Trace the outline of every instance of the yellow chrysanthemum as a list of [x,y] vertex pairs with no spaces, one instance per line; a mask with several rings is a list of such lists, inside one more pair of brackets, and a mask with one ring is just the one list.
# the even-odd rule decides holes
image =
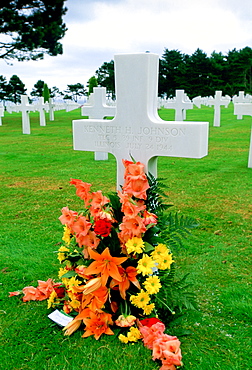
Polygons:
[[169,269],[170,269],[171,264],[175,261],[172,258],[172,254],[168,254],[168,252],[165,256],[164,254],[163,257],[162,261],[158,262],[158,269],[162,270]]
[[58,252],[69,252],[70,251],[69,248],[65,247],[66,246],[61,246],[58,250]]
[[154,303],[150,303],[152,304],[146,305],[147,306],[143,307],[143,311],[145,315],[149,315],[153,310],[155,308],[155,304]]
[[60,268],[58,273],[58,277],[60,278],[69,271],[65,268]]
[[151,255],[154,260],[159,263],[163,259],[163,255],[167,255],[168,252],[169,254],[169,249],[167,248],[165,244],[159,243],[155,248]]
[[128,341],[132,342],[136,342],[137,341],[141,338],[141,334],[139,330],[137,328],[133,327],[132,326],[127,334]]
[[62,246],[57,250],[59,251],[58,256],[59,257],[57,257],[60,262],[60,263],[64,261],[66,258],[66,254],[63,252],[69,252],[69,248],[65,247],[66,246]]
[[143,250],[145,246],[144,247],[144,243],[142,239],[143,238],[133,237],[127,241],[125,245],[126,245],[127,252],[128,254],[133,253],[142,253]]
[[71,234],[71,232],[69,228],[65,225],[64,227],[64,231],[62,239],[65,243],[69,245],[71,240],[70,236]]
[[145,288],[149,295],[150,294],[155,294],[160,290],[161,286],[160,279],[159,280],[158,276],[153,275],[155,276],[149,276],[145,281],[143,284]]
[[142,273],[142,275],[149,275],[153,273],[153,271],[152,269],[155,265],[155,261],[153,261],[151,257],[145,254],[144,254],[142,258],[138,261],[137,270],[138,273]]
[[78,286],[81,282],[77,279],[75,277],[71,277],[68,281],[67,284],[67,288],[69,291],[74,293],[75,292],[74,287]]
[[56,298],[57,298],[57,293],[53,290],[49,297],[47,301],[48,305],[47,308],[49,309],[50,307],[54,307]]
[[122,334],[121,333],[118,337],[121,342],[124,343],[128,343],[129,339],[125,336]]
[[81,303],[79,303],[81,302],[75,299],[69,302],[69,303],[72,308],[75,309],[79,308]]
[[130,298],[130,302],[131,300],[132,304],[140,308],[142,308],[146,306],[149,302],[150,301],[150,297],[149,297],[148,293],[141,289],[141,291],[136,295],[132,295]]

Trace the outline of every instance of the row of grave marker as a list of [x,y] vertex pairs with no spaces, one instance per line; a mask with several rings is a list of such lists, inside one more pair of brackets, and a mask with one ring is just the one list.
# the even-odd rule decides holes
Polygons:
[[[68,112],[72,110],[76,109],[81,106],[75,102],[69,101],[62,103],[54,102],[52,98],[49,99],[49,102],[44,103],[44,97],[39,97],[37,102],[33,104],[29,104],[28,97],[27,95],[21,95],[21,104],[10,104],[6,105],[6,109],[9,113],[18,112],[22,112],[22,130],[23,134],[30,134],[30,118],[29,116],[30,112],[39,112],[40,126],[46,126],[45,112],[49,112],[49,120],[52,121],[54,120],[54,111],[61,110],[65,110]],[[2,125],[1,117],[5,116],[4,115],[4,107],[0,105],[0,125]]]
[[[208,141],[208,122],[185,122],[176,120],[171,122],[161,120],[157,112],[157,86],[158,64],[158,55],[148,53],[115,55],[116,73],[116,92],[117,100],[114,120],[109,121],[97,118],[73,121],[73,129],[74,149],[79,150],[110,153],[114,155],[117,161],[117,188],[123,183],[123,172],[122,159],[128,159],[135,158],[145,164],[146,170],[156,176],[157,168],[157,156],[163,156],[197,158],[201,158],[207,155]],[[230,100],[222,97],[220,92],[216,92],[215,98],[209,99],[209,104],[217,108],[216,119],[221,105],[228,106]],[[23,111],[28,114],[29,108],[25,102]],[[90,108],[95,101],[94,95],[90,104],[85,106]],[[251,163],[251,146],[249,164]],[[111,112],[104,115],[111,116]]]

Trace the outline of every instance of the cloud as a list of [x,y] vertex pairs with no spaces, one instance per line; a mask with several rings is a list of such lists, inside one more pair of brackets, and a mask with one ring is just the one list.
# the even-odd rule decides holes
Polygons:
[[68,8],[67,14],[64,18],[68,30],[64,38],[62,39],[64,54],[56,57],[45,56],[43,61],[23,63],[14,62],[13,67],[8,67],[4,62],[0,60],[0,74],[6,76],[8,80],[13,74],[17,74],[26,85],[29,92],[39,78],[48,83],[49,87],[56,86],[63,90],[70,84],[79,82],[85,85],[89,79],[102,64],[114,58],[113,54],[150,51],[156,53],[161,57],[165,48],[170,50],[175,49],[191,55],[198,47],[209,55],[214,51],[226,53],[234,48],[239,49],[252,44],[252,13],[251,0],[243,0],[239,2],[235,0],[118,0],[67,0],[65,4]]

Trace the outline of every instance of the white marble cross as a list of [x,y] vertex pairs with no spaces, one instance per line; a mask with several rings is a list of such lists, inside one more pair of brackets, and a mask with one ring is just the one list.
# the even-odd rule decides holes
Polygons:
[[39,97],[38,100],[34,106],[35,110],[39,112],[40,124],[40,126],[46,126],[45,110],[46,111],[50,110],[49,109],[49,105],[48,103],[44,103],[44,97]]
[[[87,116],[91,119],[102,119],[105,117],[111,116],[115,116],[116,112],[116,107],[114,106],[108,106],[106,103],[106,87],[94,87],[93,92],[90,96],[88,104],[82,106],[81,111],[81,115],[83,116]],[[95,152],[95,160],[107,160],[108,158],[108,153],[106,152]]]
[[158,75],[158,65],[159,59],[158,55],[150,53],[141,53],[137,54],[121,54],[115,55],[115,74],[117,105],[116,117],[111,120],[85,119],[73,121],[73,141],[75,150],[88,151],[108,151],[116,157],[117,163],[117,189],[124,183],[124,168],[122,159],[141,161],[145,166],[145,171],[157,176],[157,160],[158,156],[201,158],[207,155],[208,149],[208,122],[185,122],[164,121],[158,116],[157,109]]
[[21,95],[21,105],[18,105],[16,111],[22,112],[22,130],[23,134],[30,134],[30,120],[29,115],[30,111],[34,111],[34,106],[30,105],[28,101],[28,96],[26,95]]
[[91,95],[90,103],[88,104],[84,104],[81,109],[81,115],[83,116],[87,116],[91,119],[102,119],[105,117],[110,117],[115,116],[116,112],[116,107],[112,106],[108,106],[106,103],[106,88],[104,87],[94,87],[93,92]]
[[1,102],[0,107],[0,126],[2,126],[2,117],[4,117],[4,108]]
[[193,109],[193,103],[189,100],[188,102],[188,98],[185,93],[184,90],[176,90],[175,97],[173,100],[170,100],[165,103],[164,107],[167,109],[175,109],[175,121],[183,121],[186,117],[186,110],[189,109]]
[[249,152],[248,163],[248,168],[252,168],[252,127],[251,129],[250,144]]
[[220,115],[221,111],[220,109],[221,105],[223,105],[227,108],[230,102],[230,98],[226,96],[224,97],[222,97],[222,91],[215,91],[215,95],[213,99],[209,100],[208,104],[206,105],[213,106],[214,106],[214,121],[213,126],[216,127],[220,127]]
[[243,115],[247,115],[252,116],[252,103],[247,103],[243,102],[245,103],[234,103],[234,115],[237,115],[237,119],[242,119]]
[[49,98],[49,119],[50,121],[54,121],[54,108],[55,106],[53,98]]

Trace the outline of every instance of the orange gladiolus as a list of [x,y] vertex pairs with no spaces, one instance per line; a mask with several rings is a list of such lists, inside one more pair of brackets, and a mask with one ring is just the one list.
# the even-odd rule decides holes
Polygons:
[[122,279],[117,266],[127,260],[127,257],[112,257],[110,253],[108,246],[104,251],[100,254],[94,251],[90,248],[88,248],[90,258],[96,260],[93,262],[87,267],[86,272],[87,275],[97,275],[101,274],[101,278],[102,286],[105,286],[109,277],[110,276],[115,279],[119,281],[122,281]]
[[122,242],[127,242],[127,240],[132,238],[135,237],[141,237],[142,235],[146,230],[146,228],[143,222],[144,221],[140,216],[132,217],[128,217],[124,216],[123,218],[123,222],[121,223],[119,227],[121,231],[119,234],[119,237]]
[[125,167],[125,171],[124,178],[126,179],[128,175],[138,176],[144,174],[144,164],[140,163],[142,162],[137,162],[135,163],[131,161],[125,160],[123,160],[123,163]]
[[71,229],[72,224],[73,226],[74,221],[76,218],[78,214],[77,212],[71,210],[70,211],[68,207],[63,207],[61,210],[62,214],[59,218],[60,222],[64,225],[66,225]]
[[120,287],[119,288],[120,294],[123,299],[126,300],[126,290],[128,290],[130,286],[130,282],[132,282],[137,288],[141,289],[140,285],[137,279],[136,278],[137,272],[136,268],[132,267],[133,266],[129,266],[125,269],[124,269],[121,267],[118,268],[121,276],[122,277],[122,281],[121,282],[114,279],[113,278],[109,286],[113,289],[116,286]]
[[49,297],[53,290],[53,286],[54,284],[52,280],[52,279],[49,278],[47,281],[44,281],[38,280],[38,289],[47,297],[45,298],[49,298]]
[[86,326],[85,331],[82,337],[87,337],[91,335],[94,335],[95,339],[98,340],[102,334],[112,335],[114,334],[112,330],[110,329],[108,325],[112,325],[113,323],[112,319],[111,318],[112,315],[104,312],[102,311],[98,312],[98,311],[94,312],[90,311],[89,316],[90,317],[83,318],[83,321]]
[[76,179],[71,179],[70,184],[73,184],[76,188],[76,195],[80,197],[83,201],[84,200],[85,207],[88,207],[89,204],[91,199],[91,193],[89,193],[91,186],[91,184],[83,182],[82,180]]

